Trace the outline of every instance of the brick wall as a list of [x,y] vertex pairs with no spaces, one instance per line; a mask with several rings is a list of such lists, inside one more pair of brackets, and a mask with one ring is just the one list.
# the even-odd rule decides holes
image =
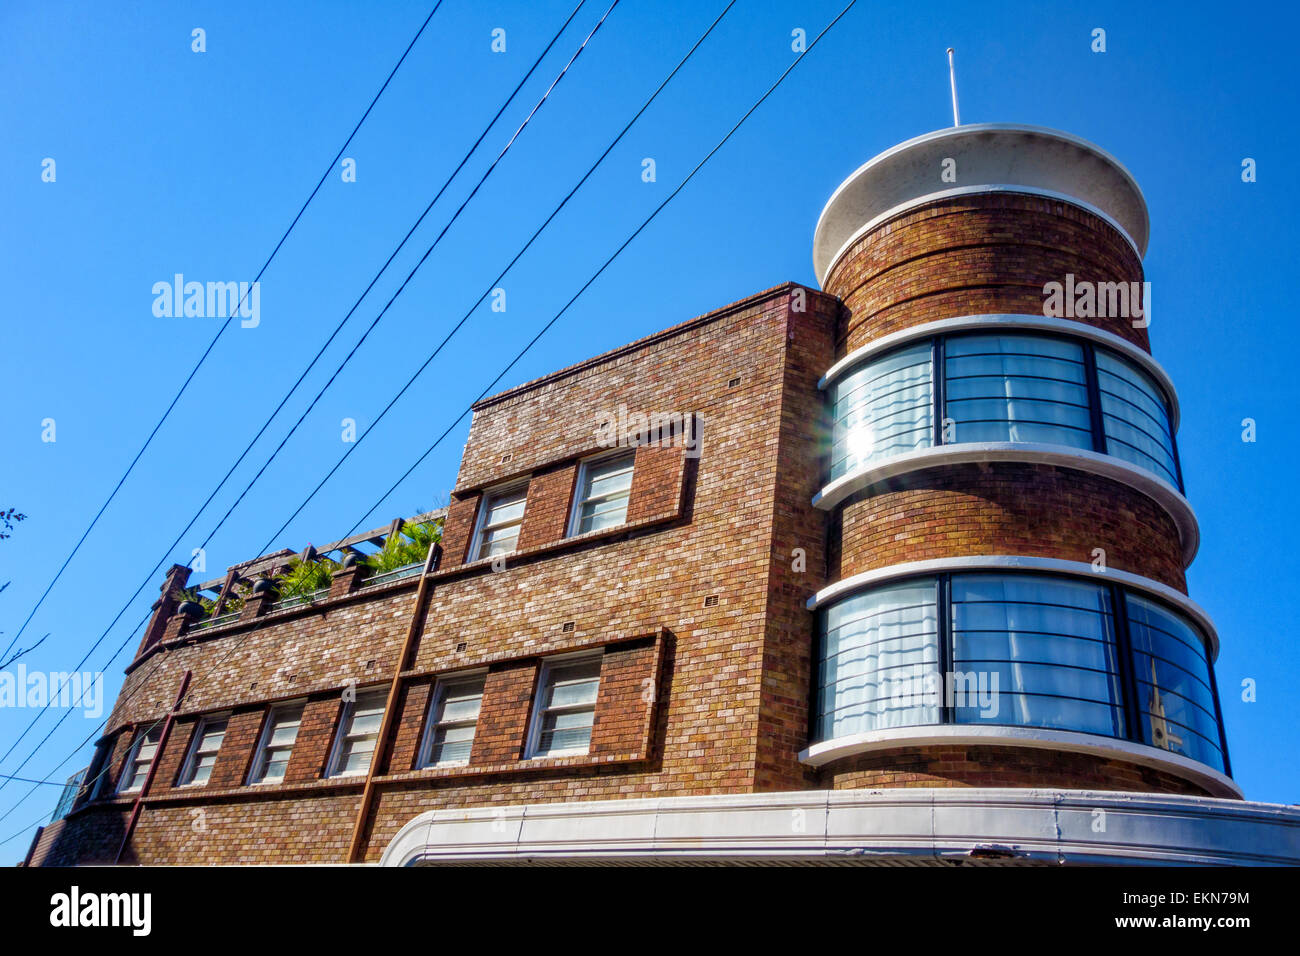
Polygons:
[[521,760],[530,714],[530,706],[536,686],[538,662],[532,659],[502,663],[491,668],[486,677],[478,724],[470,758],[470,765],[493,765]]
[[[1143,281],[1142,261],[1120,233],[1103,220],[1075,206],[1048,198],[999,192],[939,200],[902,213],[858,239],[831,269],[824,288],[843,299],[847,312],[837,340],[841,355],[882,336],[908,327],[960,315],[1004,312],[1043,315],[1045,282],[1064,282],[1067,272],[1091,282]],[[1146,328],[1134,328],[1131,319],[1078,319],[1115,333],[1149,352]]]
[[659,680],[664,644],[653,637],[605,647],[602,660],[599,690],[593,721],[591,752],[593,756],[642,752],[647,749],[659,698]]
[[859,755],[821,768],[822,782],[831,789],[858,789],[912,787],[1041,787],[1049,779],[1053,788],[1089,789],[1212,795],[1185,780],[1141,765],[1083,754],[1028,748],[973,746],[942,746]]
[[1151,499],[1115,481],[1072,470],[1032,464],[997,463],[988,465],[966,465],[909,474],[857,494],[841,507],[841,535],[832,551],[830,580],[840,580],[858,573],[905,562],[956,556],[1006,554],[1054,558],[1092,564],[1094,548],[1104,548],[1107,567],[1151,578],[1186,593],[1182,554],[1177,530],[1168,514]]
[[529,480],[525,510],[518,546],[522,550],[560,540],[566,535],[575,480],[578,468],[575,462],[566,462],[560,466],[540,472]]

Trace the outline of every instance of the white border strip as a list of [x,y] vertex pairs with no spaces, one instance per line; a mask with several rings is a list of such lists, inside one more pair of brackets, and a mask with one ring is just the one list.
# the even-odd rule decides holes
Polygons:
[[1219,648],[1217,631],[1207,612],[1183,593],[1158,581],[1120,570],[1094,571],[1091,564],[1052,558],[1008,555],[950,557],[901,563],[853,575],[819,590],[805,603],[808,610],[815,610],[831,601],[878,584],[904,577],[977,570],[1002,570],[1050,573],[1112,582],[1144,592],[1172,605],[1193,619],[1205,634],[1210,646],[1210,661],[1217,659]]
[[1069,337],[1085,339],[1117,352],[1140,366],[1158,382],[1168,401],[1172,427],[1176,434],[1180,421],[1179,401],[1172,379],[1162,365],[1147,352],[1113,333],[1078,320],[1029,314],[988,313],[956,316],[911,327],[880,337],[848,354],[830,367],[819,381],[818,388],[825,390],[838,378],[860,363],[916,339],[970,330],[999,329],[1023,329],[1060,333]]
[[[1009,863],[1263,865],[1300,865],[1300,809],[1293,806],[1185,795],[1095,790],[978,787],[829,790],[585,801],[428,810],[410,819],[387,845],[380,863],[389,866],[452,863],[539,863],[785,861],[898,865],[976,863],[983,857]],[[1106,813],[1107,827],[1100,833],[1094,825],[1100,809]]]
[[1067,203],[1090,213],[1108,223],[1125,239],[1140,261],[1143,257],[1134,239],[1119,222],[1103,210],[1081,199],[1061,192],[1034,187],[1010,184],[981,184],[936,191],[905,201],[882,212],[857,229],[841,246],[831,258],[824,272],[818,276],[819,285],[824,288],[826,279],[853,244],[885,222],[914,208],[932,202],[968,195],[987,193],[1015,193],[1051,199]]
[[1002,443],[961,443],[920,449],[868,464],[827,484],[812,498],[812,505],[822,510],[829,510],[856,492],[886,480],[922,470],[969,464],[1009,462],[1041,464],[1076,470],[1117,481],[1151,498],[1169,514],[1178,529],[1185,567],[1191,564],[1199,548],[1200,538],[1198,523],[1189,502],[1176,488],[1155,474],[1119,458],[1068,446],[1033,443],[1006,442]]
[[1243,791],[1231,778],[1209,766],[1179,754],[1120,738],[1041,728],[1006,725],[949,725],[945,724],[893,728],[843,737],[809,746],[799,754],[800,761],[813,767],[822,767],[829,763],[865,753],[944,746],[1013,746],[1083,754],[1128,762],[1163,771],[1193,782],[1219,797],[1243,797]]
[[922,134],[895,145],[879,153],[861,165],[842,181],[825,204],[819,216],[814,232],[820,229],[830,208],[841,194],[866,171],[883,163],[891,157],[921,145],[956,136],[960,137],[983,132],[1009,132],[1036,135],[1069,143],[1099,157],[1119,171],[1141,200],[1143,212],[1147,213],[1146,200],[1133,174],[1111,153],[1099,146],[1072,133],[1047,127],[1021,124],[983,123],[948,127]]

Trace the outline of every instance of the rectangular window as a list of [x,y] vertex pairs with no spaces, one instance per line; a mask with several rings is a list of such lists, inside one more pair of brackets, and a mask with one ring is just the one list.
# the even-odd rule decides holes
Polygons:
[[1090,450],[1093,446],[1084,349],[1075,342],[1033,335],[980,334],[955,336],[946,340],[946,417],[951,420],[945,439],[947,443],[990,442],[1025,442],[1063,445]]
[[137,792],[142,788],[161,737],[161,725],[156,725],[136,739],[129,753],[120,779],[119,793]]
[[1154,472],[1177,487],[1179,483],[1169,411],[1160,389],[1148,375],[1126,360],[1097,349],[1096,354],[1097,373],[1107,452]]
[[281,782],[284,778],[302,718],[303,703],[275,707],[268,718],[249,779],[250,784]]
[[941,672],[940,632],[935,578],[921,578],[865,591],[829,606],[821,615],[821,659],[818,677],[817,739],[824,740],[899,727],[936,723],[940,720],[939,703],[924,692],[935,685]]
[[834,385],[831,394],[833,429],[830,477],[834,479],[855,470],[867,462],[931,446],[933,437],[932,345],[927,341],[891,352],[860,367]]
[[1211,667],[1203,638],[1191,625],[1151,600],[1129,593],[1125,598],[1136,680],[1139,728],[1142,741],[1154,747],[1181,754],[1221,770],[1225,769]]
[[582,463],[579,479],[579,491],[575,504],[570,535],[576,535],[625,524],[634,466],[634,452]]
[[227,718],[220,718],[205,718],[196,730],[190,752],[187,757],[178,782],[181,786],[207,784],[227,727]]
[[586,754],[589,749],[601,668],[601,657],[597,655],[543,665],[529,751],[529,757],[560,756]]
[[516,551],[526,501],[527,485],[488,495],[484,502],[472,560],[476,560]]
[[951,578],[951,617],[953,674],[965,676],[971,691],[955,703],[955,722],[1043,727],[1120,737],[1125,731],[1111,590],[1088,582],[1021,575],[968,574]]
[[355,701],[346,703],[327,776],[363,775],[369,770],[372,756],[376,747],[385,708],[387,693],[386,689],[359,695]]
[[440,680],[435,688],[424,749],[420,765],[424,767],[462,765],[468,763],[482,701],[485,678],[482,674],[467,678],[452,678]]

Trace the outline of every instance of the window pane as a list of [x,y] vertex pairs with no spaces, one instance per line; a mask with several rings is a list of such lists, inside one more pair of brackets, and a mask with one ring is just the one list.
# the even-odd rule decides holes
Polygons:
[[562,752],[585,753],[589,750],[602,658],[597,656],[579,662],[548,666],[545,677],[546,683],[540,699],[535,748],[531,756],[543,756]]
[[482,558],[516,551],[519,532],[519,525],[513,525],[504,528],[486,529],[482,536],[478,557]]
[[620,457],[606,463],[599,463],[588,468],[588,485],[585,497],[600,497],[628,491],[631,485],[632,471],[632,458]]
[[1160,389],[1146,373],[1126,360],[1099,349],[1097,353],[1098,381],[1108,453],[1126,460],[1155,473],[1176,486],[1177,473],[1173,449],[1172,430],[1168,409]]
[[955,422],[954,433],[947,437],[954,442],[1036,442],[1091,449],[1092,439],[1083,349],[1073,342],[1028,335],[983,334],[954,336],[946,340],[946,416]]
[[365,693],[348,706],[344,723],[340,728],[333,774],[353,774],[364,773],[368,770],[381,726],[386,702],[386,691]]
[[475,727],[438,728],[435,732],[429,764],[433,765],[468,762],[470,756]]
[[468,680],[462,679],[438,685],[435,689],[428,754],[424,766],[468,762],[476,729],[476,722],[480,711],[485,678],[479,677]]
[[205,725],[202,739],[199,748],[200,752],[214,752],[219,749],[227,726],[226,721],[215,724]]
[[133,791],[141,788],[148,774],[149,766],[157,749],[158,743],[161,737],[161,727],[154,727],[146,732],[134,745],[122,777],[122,782],[119,788],[121,792]]
[[351,741],[346,744],[343,752],[340,756],[339,768],[336,772],[340,774],[363,774],[368,770],[374,748],[374,740],[369,738],[357,741]]
[[864,463],[932,445],[933,432],[932,420],[931,347],[929,341],[895,351],[867,363],[836,383],[831,390],[832,414],[834,423],[830,478],[836,478],[855,470]]
[[251,782],[277,782],[282,780],[297,736],[302,714],[302,706],[274,710],[269,718],[270,726],[265,738],[264,750],[261,761],[260,772],[255,772]]
[[589,747],[590,738],[594,715],[594,710],[574,712],[563,712],[556,714],[547,714],[544,719],[539,744],[539,752],[552,753],[559,751],[586,751]]
[[621,498],[608,501],[585,503],[582,508],[582,514],[577,533],[584,533],[625,524],[627,507],[627,498]]
[[938,723],[940,715],[938,691],[939,661],[935,580],[923,579],[861,593],[829,607],[821,615],[822,636],[819,678],[818,739],[823,740],[885,728]]
[[374,734],[378,732],[382,719],[382,708],[378,712],[358,713],[354,716],[349,734],[350,736]]
[[277,725],[273,731],[269,743],[272,746],[279,746],[290,745],[295,741],[298,728],[297,721],[290,724]]
[[196,741],[184,775],[180,784],[205,783],[209,777],[226,730],[227,723],[224,719],[219,721],[205,721],[200,728],[200,734]]
[[1138,686],[1139,722],[1144,741],[1150,745],[1181,754],[1219,769],[1224,769],[1208,656],[1201,634],[1178,615],[1151,601],[1130,593],[1126,598]]
[[481,703],[481,690],[480,693],[470,697],[464,697],[453,699],[449,699],[443,704],[440,720],[449,721],[456,721],[473,720],[477,718]]
[[625,524],[633,473],[634,455],[621,455],[614,458],[585,465],[583,471],[583,479],[579,497],[578,518],[574,533],[579,534]]
[[1066,579],[1024,575],[1009,576],[980,574],[953,576],[951,618],[955,675],[964,673],[966,686],[975,690],[975,698],[955,703],[955,721],[1047,727],[1114,736],[1124,736],[1122,702],[1109,589]]
[[475,560],[511,552],[516,549],[520,527],[525,508],[527,490],[526,486],[489,497],[485,502],[481,526],[478,531],[474,553]]
[[551,673],[550,695],[546,706],[568,706],[595,702],[598,689],[600,666],[600,659],[572,667],[556,667]]
[[493,526],[518,521],[522,518],[524,512],[526,496],[526,491],[519,491],[502,496],[494,501],[490,507],[486,525]]

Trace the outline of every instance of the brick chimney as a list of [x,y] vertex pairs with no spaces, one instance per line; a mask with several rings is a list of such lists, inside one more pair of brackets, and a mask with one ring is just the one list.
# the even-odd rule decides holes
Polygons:
[[185,588],[192,569],[187,566],[173,564],[166,574],[165,580],[160,589],[161,597],[152,605],[152,615],[145,631],[136,655],[139,658],[162,639],[169,621],[175,613],[180,603],[176,597],[177,592]]

